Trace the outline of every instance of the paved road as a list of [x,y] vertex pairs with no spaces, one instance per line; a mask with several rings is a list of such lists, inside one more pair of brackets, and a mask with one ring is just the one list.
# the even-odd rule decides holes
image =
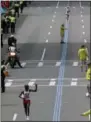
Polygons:
[[[34,121],[52,121],[54,109],[57,116],[53,116],[56,121],[60,119],[62,121],[85,121],[89,118],[80,117],[80,113],[88,109],[90,105],[89,100],[85,96],[87,82],[85,80],[85,72],[81,73],[80,69],[78,65],[77,50],[79,46],[83,44],[85,39],[88,40],[86,44],[90,50],[89,44],[90,42],[90,31],[89,33],[90,27],[90,8],[87,2],[85,6],[82,2],[81,6],[85,7],[81,9],[79,2],[75,2],[70,3],[71,11],[69,23],[69,35],[67,47],[67,54],[64,75],[63,80],[60,76],[58,77],[60,69],[65,65],[59,60],[62,59],[63,51],[66,47],[59,44],[60,40],[60,36],[59,32],[60,26],[65,20],[65,8],[68,3],[64,2],[45,2],[47,3],[42,2],[38,3],[39,2],[34,2],[29,8],[24,11],[24,16],[28,15],[24,21],[22,25],[18,30],[16,35],[19,41],[18,47],[19,46],[21,51],[20,55],[22,64],[26,63],[24,69],[17,68],[15,69],[9,69],[10,77],[6,81],[7,90],[5,94],[2,94],[2,121],[11,121],[15,119],[15,121],[25,121],[24,110],[23,112],[22,101],[17,97],[23,88],[24,84],[27,83],[33,87],[34,82],[38,83],[39,87],[37,93],[32,93],[31,96],[32,103],[31,108],[31,112],[30,119]],[[64,85],[60,85],[61,95],[58,101],[55,101],[56,92],[60,81]],[[56,111],[54,106],[55,104],[57,106]],[[82,34],[83,30],[85,33],[85,35]],[[83,16],[81,18],[81,10]],[[58,92],[57,96],[60,94]],[[82,18],[83,20],[83,25],[82,22]]]

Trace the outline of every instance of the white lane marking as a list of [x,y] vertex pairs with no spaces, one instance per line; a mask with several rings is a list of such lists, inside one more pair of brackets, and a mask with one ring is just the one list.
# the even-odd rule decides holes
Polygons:
[[87,43],[87,41],[88,40],[84,39],[84,42]]
[[81,16],[82,17],[83,17],[82,13]]
[[48,43],[48,39],[47,38],[46,43]]
[[84,25],[82,25],[82,28],[84,28]]
[[13,121],[15,121],[17,117],[18,114],[16,112],[13,117]]
[[37,79],[30,79],[31,82],[36,82]]
[[73,66],[78,66],[78,62],[73,62]]
[[53,19],[54,18],[57,16],[53,15]]
[[52,28],[52,26],[49,27]]
[[52,33],[48,32],[48,36],[49,35]]
[[55,86],[56,82],[54,81],[50,81],[49,86]]
[[84,36],[85,34],[85,32],[81,32],[83,33]]
[[39,62],[38,65],[38,67],[42,67],[43,66],[43,62]]
[[[40,81],[44,80],[45,81],[51,80],[49,79],[57,80],[62,78],[34,78],[30,79],[32,78],[24,79],[25,78],[21,79],[13,79],[13,82],[26,81],[31,81],[29,80],[33,81],[33,79],[35,79]],[[79,80],[85,82],[83,81],[87,78],[83,77],[78,77],[80,78],[77,78]],[[67,78],[63,78],[63,79],[64,80],[72,80],[72,78],[69,78],[65,77]],[[8,82],[8,79],[5,80]],[[75,78],[73,78],[73,79],[77,79]]]
[[54,12],[55,14],[57,13],[55,12]]
[[46,52],[46,48],[44,48],[41,59],[42,62],[44,60],[45,52]]
[[10,87],[12,84],[12,82],[7,82],[6,84],[5,82],[5,87]]
[[[74,86],[79,87],[86,87],[88,85],[84,84],[82,85],[71,85],[73,86],[69,85],[54,85],[55,87],[59,86],[62,87],[60,86],[66,87],[70,87]],[[24,87],[23,83],[22,85],[11,85],[13,86],[9,88],[15,88]],[[39,87],[42,86],[46,87],[50,87],[49,84],[47,85],[38,85]]]
[[72,78],[72,81],[77,81],[79,79],[77,78]]
[[80,20],[83,22],[84,22],[84,20]]
[[71,82],[71,86],[77,86],[77,82]]
[[35,82],[31,82],[31,80],[28,84],[29,86],[33,86]]
[[52,21],[53,22],[54,22],[53,18]]
[[27,62],[22,62],[21,65],[23,67],[25,67],[26,63]]
[[8,79],[8,82],[13,82],[15,80],[12,79]]
[[56,65],[54,66],[60,66],[61,64],[61,62],[56,62]]

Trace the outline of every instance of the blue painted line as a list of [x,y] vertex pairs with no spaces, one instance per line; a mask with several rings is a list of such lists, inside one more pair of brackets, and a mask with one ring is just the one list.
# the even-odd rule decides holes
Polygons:
[[[58,79],[58,84],[56,94],[55,106],[54,107],[53,121],[60,121],[61,106],[62,104],[62,94],[63,82],[65,67],[65,63],[67,51],[67,47],[68,37],[68,30],[65,30],[64,42],[65,41],[66,42],[63,46],[62,56],[61,61],[62,62],[60,67]],[[66,21],[66,26],[68,29],[68,24]]]

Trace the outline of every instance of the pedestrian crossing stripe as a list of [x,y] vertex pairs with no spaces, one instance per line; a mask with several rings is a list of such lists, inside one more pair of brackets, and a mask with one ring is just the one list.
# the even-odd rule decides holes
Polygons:
[[83,116],[87,116],[91,115],[91,109],[81,114]]
[[12,82],[7,82],[6,84],[5,82],[5,87],[10,87],[12,84]]
[[49,86],[55,86],[56,82],[55,81],[51,81],[49,84]]

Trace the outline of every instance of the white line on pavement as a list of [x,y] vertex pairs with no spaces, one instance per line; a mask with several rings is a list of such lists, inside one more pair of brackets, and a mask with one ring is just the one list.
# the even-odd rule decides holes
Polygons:
[[82,17],[83,17],[82,13],[81,16]]
[[52,21],[53,22],[54,22],[53,18]]
[[73,62],[73,66],[78,66],[78,62]]
[[85,35],[85,32],[82,32],[83,35]]
[[52,33],[48,32],[48,36],[49,35]]
[[35,82],[31,82],[31,80],[28,84],[29,86],[33,86]]
[[61,62],[56,62],[56,65],[55,66],[57,67],[61,65]]
[[84,39],[84,42],[87,43],[87,41],[88,40]]
[[48,43],[48,39],[47,38],[46,43]]
[[[64,87],[75,87],[73,86],[80,87],[86,87],[87,85],[88,84],[84,84],[82,85],[62,85]],[[24,87],[24,84],[20,84],[22,85],[11,85],[13,86],[8,88],[15,88]],[[51,87],[48,85],[41,85],[43,84],[37,86],[40,86],[38,87],[42,86],[47,87]],[[51,85],[56,87],[59,86],[61,87],[61,85]]]
[[43,62],[39,62],[38,65],[38,67],[42,67],[43,66]]
[[84,20],[80,20],[83,22],[84,22]]
[[52,26],[49,27],[52,28]]
[[13,121],[15,121],[17,117],[18,114],[16,112],[13,117]]
[[6,84],[5,82],[5,87],[10,87],[12,84],[12,82],[7,82]]
[[77,82],[71,82],[71,86],[77,86]]
[[55,14],[57,13],[55,12],[54,12]]
[[84,25],[82,25],[82,28],[84,28]]
[[46,52],[46,48],[44,48],[41,59],[42,62],[44,60],[45,52]]
[[57,16],[53,15],[53,19],[54,18]]
[[[29,78],[28,79],[24,78],[20,78],[18,79],[6,79],[6,83],[7,82],[11,80],[13,81],[11,82],[16,82],[23,81],[21,82],[27,81],[31,81],[29,80],[34,81],[43,81],[56,80],[61,79],[63,78],[31,78],[33,79]],[[74,81],[76,81],[79,80],[84,82],[86,78],[85,77],[73,78],[66,78],[68,77],[62,79],[65,80],[70,80],[74,79],[72,80],[76,79],[78,79]]]
[[49,86],[55,86],[56,82],[54,81],[50,81]]

